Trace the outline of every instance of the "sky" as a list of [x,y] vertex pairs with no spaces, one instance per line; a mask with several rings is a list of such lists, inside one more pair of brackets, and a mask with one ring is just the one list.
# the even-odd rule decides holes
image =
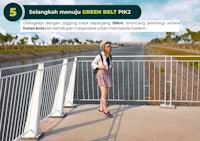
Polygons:
[[[62,39],[66,39],[77,38],[82,41],[87,39],[96,40],[109,40],[113,42],[128,42],[149,41],[154,38],[159,38],[163,37],[166,33],[158,32],[141,32],[137,33],[131,32],[107,32],[103,33],[99,32],[91,33],[92,32],[76,33],[64,32],[44,33],[40,32],[34,33],[23,32],[23,33],[19,31],[19,20],[15,22],[11,22],[5,19],[3,12],[4,7],[9,3],[13,2],[22,5],[81,5],[139,5],[142,11],[141,16],[138,20],[180,20],[180,32],[176,34],[184,34],[186,27],[194,31],[200,31],[200,4],[199,0],[150,0],[108,0],[41,0],[7,0],[0,3],[0,32],[4,34],[9,33],[13,35],[18,35],[19,38],[25,36],[30,37],[36,34],[39,35],[41,42],[42,40],[49,41],[54,37]],[[30,38],[28,43],[31,43]]]

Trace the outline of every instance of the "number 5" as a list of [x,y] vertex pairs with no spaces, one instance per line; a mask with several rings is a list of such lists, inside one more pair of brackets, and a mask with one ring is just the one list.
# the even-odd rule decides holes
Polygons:
[[15,17],[17,15],[16,8],[10,8],[10,12],[9,16],[11,17]]

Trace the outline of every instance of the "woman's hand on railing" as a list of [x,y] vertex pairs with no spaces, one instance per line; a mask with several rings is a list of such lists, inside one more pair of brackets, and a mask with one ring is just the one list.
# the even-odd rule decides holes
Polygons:
[[111,69],[115,68],[114,67],[114,64],[113,63]]

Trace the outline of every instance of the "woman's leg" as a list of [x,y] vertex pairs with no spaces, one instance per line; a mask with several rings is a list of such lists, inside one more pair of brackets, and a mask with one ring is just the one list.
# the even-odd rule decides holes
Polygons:
[[104,111],[106,114],[108,112],[106,98],[107,100],[108,88],[106,87],[100,87],[101,93],[100,107],[100,110]]

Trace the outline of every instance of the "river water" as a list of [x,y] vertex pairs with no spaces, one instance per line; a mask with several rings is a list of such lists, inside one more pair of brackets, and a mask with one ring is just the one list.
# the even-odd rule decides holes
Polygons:
[[[62,58],[71,57],[69,56],[84,55],[95,55],[99,53],[101,51],[97,50],[93,50],[95,51],[90,51],[75,53],[61,55],[57,55],[45,57],[29,59],[18,60],[14,61],[8,61],[0,63],[0,68],[9,67],[11,66],[22,65],[34,63],[50,60],[54,60]],[[112,49],[112,52],[113,56],[116,55],[143,55],[144,53],[144,47],[143,49],[142,45],[127,45],[127,46],[115,48]]]
[[[116,103],[131,104],[137,103],[136,102],[136,101],[143,100],[147,92],[146,90],[145,92],[145,86],[147,83],[147,79],[145,73],[145,62],[140,60],[144,60],[144,57],[132,57],[130,56],[139,55],[144,55],[144,47],[141,45],[129,45],[125,47],[115,48],[112,51],[112,57],[114,65],[114,68],[112,72],[112,77],[113,83],[112,88],[109,89],[108,101]],[[98,100],[100,96],[100,91],[98,87],[97,88],[96,78],[91,69],[91,62],[87,62],[87,60],[91,60],[92,59],[86,56],[85,58],[82,58],[82,60],[86,59],[85,63],[84,61],[78,63],[77,66],[75,87],[75,91],[74,95],[75,103],[93,103],[98,102]],[[95,52],[86,53],[81,54],[83,55],[95,55],[95,56],[99,53],[98,51],[93,51]],[[127,56],[129,57],[118,57],[121,55]],[[131,103],[127,102],[131,100]],[[114,56],[119,56],[117,57]]]

